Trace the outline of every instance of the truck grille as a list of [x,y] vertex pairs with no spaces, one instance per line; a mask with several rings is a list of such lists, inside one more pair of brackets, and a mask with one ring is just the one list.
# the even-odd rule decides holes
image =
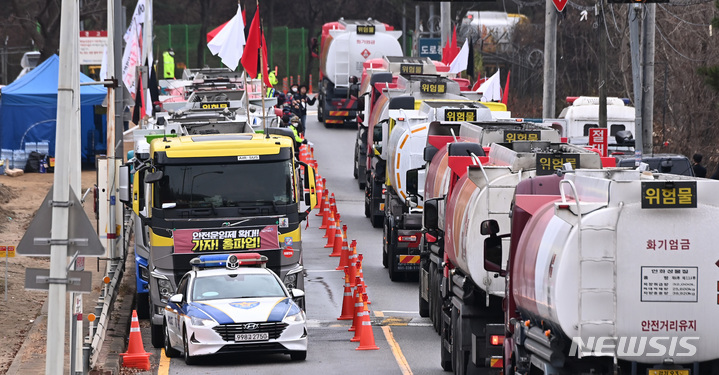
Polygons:
[[[260,323],[235,323],[219,325],[212,328],[224,339],[222,340],[233,342],[235,339],[235,334],[248,333],[262,333],[266,332],[269,333],[269,339],[277,339],[282,333],[288,325],[287,323],[279,322],[264,322]],[[256,328],[253,327],[254,324]]]

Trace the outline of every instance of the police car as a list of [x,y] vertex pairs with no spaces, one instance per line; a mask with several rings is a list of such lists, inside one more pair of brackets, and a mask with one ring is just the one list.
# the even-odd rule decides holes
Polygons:
[[167,357],[177,357],[183,354],[186,364],[193,364],[199,356],[221,353],[253,352],[290,354],[292,360],[305,360],[308,346],[305,314],[292,299],[303,297],[304,292],[298,289],[287,290],[279,277],[265,266],[267,258],[256,253],[227,255],[206,255],[191,259],[193,269],[185,274],[179,282],[176,294],[171,296],[164,312],[164,349]]

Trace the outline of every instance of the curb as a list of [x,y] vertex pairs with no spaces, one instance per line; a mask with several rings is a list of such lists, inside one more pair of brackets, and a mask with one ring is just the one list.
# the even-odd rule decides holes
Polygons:
[[[36,318],[26,336],[26,338],[21,347],[16,354],[6,374],[9,375],[18,375],[23,364],[22,360],[30,347],[34,345],[29,338],[36,334],[46,335],[43,333],[39,333],[41,329],[42,323],[46,321],[48,312],[47,299],[46,299],[41,309],[40,313]],[[44,354],[43,356],[43,370],[44,368]]]

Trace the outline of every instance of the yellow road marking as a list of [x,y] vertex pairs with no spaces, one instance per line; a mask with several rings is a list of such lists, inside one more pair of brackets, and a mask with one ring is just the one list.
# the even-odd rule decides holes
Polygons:
[[170,360],[170,358],[166,356],[164,348],[162,348],[161,351],[160,359],[158,369],[158,375],[165,375],[169,374]]
[[[403,375],[411,375],[413,374],[410,367],[399,346],[399,345],[394,338],[393,334],[389,326],[381,326],[382,330],[396,360],[401,370]],[[377,317],[384,317],[383,311],[375,311],[374,314]]]

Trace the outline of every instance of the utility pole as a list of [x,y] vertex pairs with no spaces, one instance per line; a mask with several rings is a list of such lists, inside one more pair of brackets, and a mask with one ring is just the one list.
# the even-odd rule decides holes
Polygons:
[[643,135],[642,128],[642,80],[640,35],[639,22],[641,18],[642,5],[638,4],[630,5],[629,14],[630,38],[630,44],[632,67],[633,87],[635,110],[635,163],[637,167],[641,161],[643,147],[642,139]]
[[70,165],[71,145],[67,137],[73,135],[72,126],[80,127],[76,116],[73,112],[73,97],[80,95],[75,90],[73,83],[74,71],[79,69],[79,65],[74,65],[78,57],[72,58],[78,53],[74,40],[79,38],[73,21],[79,19],[74,13],[79,12],[77,0],[62,0],[61,11],[60,43],[59,48],[62,52],[59,58],[58,95],[56,137],[56,164],[52,202],[51,246],[48,303],[46,361],[45,374],[61,375],[64,371],[65,330],[67,299],[66,295],[68,278],[67,261],[69,240],[70,194],[70,168],[79,168],[79,165]]
[[653,119],[654,97],[654,72],[655,38],[656,4],[645,4],[646,13],[646,17],[643,23],[643,71],[642,100],[641,104],[642,110],[642,141],[643,152],[650,155],[653,154]]
[[546,0],[545,9],[545,35],[543,77],[544,75],[543,90],[543,107],[542,114],[543,118],[554,118],[556,115],[555,107],[556,95],[556,47],[557,11],[552,0]]
[[[122,140],[124,128],[124,111],[125,107],[124,100],[124,84],[122,80],[122,45],[125,26],[125,19],[121,0],[109,0],[113,2],[115,19],[114,20],[113,48],[114,52],[114,76],[117,80],[118,85],[115,89],[115,144],[108,144],[107,148],[114,147],[115,155],[123,155],[124,151],[122,142],[117,142],[117,140]],[[117,258],[113,248],[109,253],[109,258]]]
[[[434,18],[435,14],[434,4],[430,2],[429,7],[429,12],[427,26],[429,32],[429,36],[430,38],[434,38],[435,36],[434,32],[431,27],[430,21]],[[444,46],[444,38],[442,38],[441,45]],[[440,34],[440,38],[443,35],[443,34]],[[442,32],[444,31],[440,30],[441,33],[444,33]]]
[[407,55],[406,47],[407,33],[406,11],[406,4],[403,0],[402,5],[402,47],[403,55]]
[[596,5],[597,21],[598,26],[597,30],[599,38],[599,116],[599,128],[607,128],[607,37],[605,25],[604,0],[598,0],[598,4]]
[[440,3],[441,33],[441,35],[443,46],[451,32],[451,3],[446,1]]

